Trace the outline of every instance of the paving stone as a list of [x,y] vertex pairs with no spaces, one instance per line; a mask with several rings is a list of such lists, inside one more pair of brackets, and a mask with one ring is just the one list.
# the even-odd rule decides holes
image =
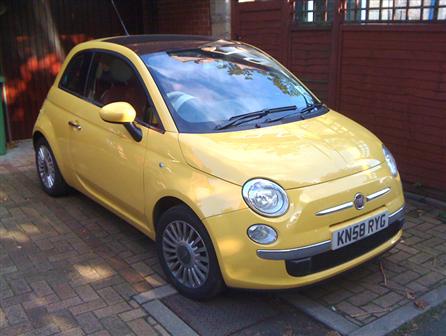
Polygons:
[[333,305],[339,302],[343,301],[348,298],[352,297],[354,294],[351,292],[347,290],[343,289],[339,289],[339,290],[333,292],[323,297],[323,299],[327,304],[332,305]]
[[116,315],[123,312],[130,310],[131,310],[132,307],[127,303],[125,302],[121,302],[116,304],[99,309],[94,311],[95,315],[100,319],[111,315]]
[[336,305],[336,309],[343,312],[348,315],[352,317],[361,316],[365,316],[362,314],[366,313],[366,312],[357,306],[349,303],[349,302],[344,301]]
[[121,336],[132,335],[132,332],[126,324],[116,316],[110,316],[101,320],[102,323],[111,335],[116,336]]
[[83,314],[81,313],[83,313],[96,310],[106,306],[105,302],[101,299],[96,300],[80,304],[76,306],[69,308],[73,315]]
[[406,271],[391,279],[394,281],[402,285],[404,285],[420,277],[421,276],[417,273],[413,271],[409,270]]
[[91,334],[88,335],[90,336],[110,336],[110,333],[106,330],[102,330]]
[[2,309],[0,307],[0,328],[4,328],[7,327],[8,323],[7,318],[6,320],[6,316]]
[[51,288],[50,288],[46,281],[42,280],[38,281],[37,281],[30,284],[36,295],[41,297],[49,295],[54,293],[53,292]]
[[58,336],[80,336],[85,335],[81,328],[71,328],[73,329],[66,330],[61,332]]
[[18,279],[12,279],[9,283],[10,287],[16,295],[17,294],[22,294],[31,291],[31,289],[25,280],[21,278],[16,278]]
[[371,302],[373,300],[379,295],[369,290],[367,290],[359,294],[356,294],[348,298],[348,301],[352,304],[356,306],[361,306]]
[[445,276],[439,273],[433,272],[431,272],[421,277],[416,281],[419,283],[427,287],[435,284],[439,282],[440,281],[445,279]]
[[145,263],[143,262],[138,262],[131,265],[140,275],[145,276],[149,275],[154,273],[153,269]]
[[141,318],[132,321],[128,323],[129,326],[136,335],[144,336],[157,335],[157,333],[155,329],[148,323],[143,319]]
[[78,297],[77,296],[71,298],[53,303],[47,305],[47,308],[48,312],[54,312],[60,310],[69,308],[75,306],[77,306],[82,303],[82,300]]
[[89,334],[92,333],[102,330],[103,328],[102,324],[100,322],[93,313],[89,312],[75,316],[80,326],[85,332]]
[[26,333],[21,336],[45,336],[54,335],[54,334],[59,332],[60,330],[55,324],[51,323],[39,328],[34,328],[34,330],[26,332]]
[[123,298],[111,287],[106,287],[104,288],[97,291],[97,292],[104,300],[108,305],[113,304],[123,300]]
[[99,298],[99,297],[96,292],[90,285],[84,285],[73,289],[75,290],[75,291],[79,296],[82,300],[82,301],[87,302],[95,300]]
[[49,319],[49,315],[45,307],[41,306],[37,307],[27,310],[26,313],[30,321],[35,328],[40,328],[46,325]]
[[76,293],[70,285],[66,283],[60,283],[62,284],[57,284],[52,286],[52,287],[60,299],[63,300],[77,296]]
[[166,281],[161,277],[157,274],[152,274],[150,275],[145,277],[145,279],[150,285],[151,286],[155,288],[158,287],[166,285]]
[[136,293],[141,293],[146,292],[152,289],[152,287],[149,283],[145,281],[140,281],[142,282],[133,283],[132,286]]
[[49,315],[49,317],[58,328],[63,331],[73,330],[77,328],[78,326],[78,322],[68,310],[59,310]]
[[378,318],[386,314],[389,310],[388,308],[383,308],[373,303],[368,303],[368,304],[361,306],[361,309],[374,316]]
[[136,294],[136,292],[132,286],[130,284],[126,283],[121,283],[123,284],[116,285],[111,288],[113,288],[126,300],[128,300]]
[[388,308],[394,305],[403,299],[403,296],[395,292],[391,292],[389,293],[384,295],[372,301],[374,303],[384,308]]
[[135,295],[133,298],[136,302],[140,304],[151,300],[158,299],[171,295],[175,294],[177,292],[176,291],[173,287],[169,285],[165,285],[165,286],[152,289],[152,290]]
[[126,312],[119,314],[119,316],[122,320],[126,322],[140,318],[147,315],[147,314],[144,310],[140,308],[136,308]]
[[9,323],[13,325],[25,322],[28,320],[27,316],[24,310],[20,304],[16,304],[8,307],[5,307],[3,310],[6,317]]
[[419,253],[409,258],[409,260],[415,263],[420,264],[421,264],[433,258],[434,257],[430,254],[422,252]]

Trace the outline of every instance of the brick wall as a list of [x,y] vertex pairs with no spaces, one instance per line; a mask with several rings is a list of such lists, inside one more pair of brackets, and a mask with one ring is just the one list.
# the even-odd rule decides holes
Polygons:
[[210,0],[158,0],[157,10],[158,24],[158,32],[164,34],[186,34],[207,35],[211,35],[210,4]]

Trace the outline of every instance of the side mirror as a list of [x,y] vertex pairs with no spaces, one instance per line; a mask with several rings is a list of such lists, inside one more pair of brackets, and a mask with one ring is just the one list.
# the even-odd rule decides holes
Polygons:
[[99,113],[101,118],[106,122],[115,123],[132,123],[135,119],[136,115],[136,111],[129,103],[125,102],[115,102],[106,105],[102,107]]
[[106,105],[101,108],[99,113],[101,118],[106,122],[123,124],[135,141],[140,142],[142,139],[142,133],[141,129],[136,126],[133,122],[135,121],[136,113],[135,109],[129,103],[125,102],[114,102]]

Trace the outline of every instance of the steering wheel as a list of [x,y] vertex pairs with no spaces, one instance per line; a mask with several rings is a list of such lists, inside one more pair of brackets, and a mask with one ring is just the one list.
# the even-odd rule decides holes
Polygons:
[[174,91],[167,93],[167,96],[171,102],[173,106],[176,111],[179,111],[182,105],[187,102],[193,99],[196,99],[196,97],[192,96],[181,91]]

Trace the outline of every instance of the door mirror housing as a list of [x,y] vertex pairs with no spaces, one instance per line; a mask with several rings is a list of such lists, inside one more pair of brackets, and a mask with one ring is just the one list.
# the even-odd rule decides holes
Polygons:
[[107,122],[114,123],[123,124],[134,140],[138,142],[142,141],[142,133],[141,129],[137,127],[134,123],[136,116],[136,112],[132,105],[126,102],[116,102],[105,105],[101,108],[99,114],[102,119]]
[[135,122],[136,112],[132,105],[126,102],[116,102],[105,105],[101,108],[99,113],[101,118],[106,122],[115,123],[123,123],[121,124],[130,123]]

